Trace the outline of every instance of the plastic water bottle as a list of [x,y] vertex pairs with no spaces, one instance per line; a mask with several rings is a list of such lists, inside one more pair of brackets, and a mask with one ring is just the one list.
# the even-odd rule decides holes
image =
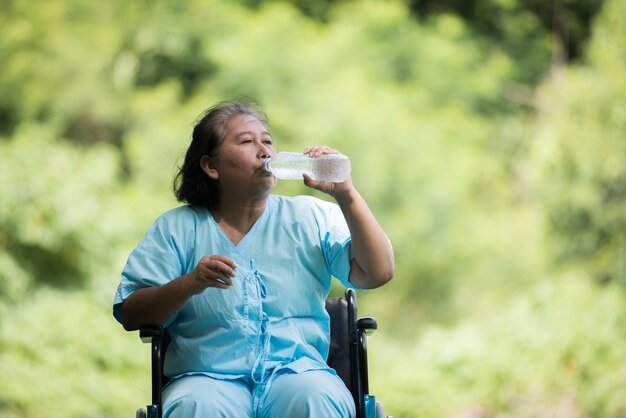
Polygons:
[[303,180],[303,173],[318,181],[343,182],[349,178],[351,170],[351,164],[349,158],[342,154],[326,154],[313,158],[301,153],[287,152],[279,152],[272,158],[267,158],[264,162],[264,167],[265,171],[270,172],[278,178],[285,180]]

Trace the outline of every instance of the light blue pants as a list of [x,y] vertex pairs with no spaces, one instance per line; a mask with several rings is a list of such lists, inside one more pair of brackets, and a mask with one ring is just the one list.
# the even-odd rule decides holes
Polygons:
[[[164,418],[203,418],[207,417],[240,418],[284,418],[288,417],[309,418],[342,418],[355,417],[355,405],[351,394],[340,378],[327,371],[318,370],[301,373],[279,373],[274,376],[270,386],[265,390],[260,386],[243,379],[231,380],[220,380],[201,375],[187,376],[174,380],[163,390]],[[255,397],[262,397],[259,407],[254,412]]]

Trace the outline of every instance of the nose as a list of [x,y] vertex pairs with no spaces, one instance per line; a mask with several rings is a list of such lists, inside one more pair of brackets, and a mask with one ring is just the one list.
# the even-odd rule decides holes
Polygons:
[[259,151],[259,158],[262,159],[266,159],[271,157],[272,152],[271,148],[264,144],[261,144]]

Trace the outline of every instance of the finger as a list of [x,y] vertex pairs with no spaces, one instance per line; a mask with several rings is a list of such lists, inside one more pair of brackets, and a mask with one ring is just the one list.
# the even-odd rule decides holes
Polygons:
[[227,279],[219,278],[220,277],[212,279],[212,287],[220,288],[222,289],[226,289],[232,287],[233,285],[232,281],[227,281]]
[[314,149],[312,157],[313,155],[314,159],[316,157],[318,157],[328,152],[329,148],[325,146],[319,146]]
[[211,286],[224,288],[227,287],[231,287],[233,284],[232,280],[227,276],[217,271],[212,270],[205,276],[207,281]]
[[326,154],[337,154],[340,152],[327,146],[314,146],[316,147],[312,147],[305,150],[305,154],[308,154],[311,158],[315,158]]
[[204,256],[199,263],[199,267],[201,265],[206,274],[210,271],[215,271],[220,272],[222,276],[236,276],[236,270],[237,265],[232,260],[222,256]]
[[206,256],[211,260],[215,260],[220,261],[225,264],[226,264],[232,268],[235,269],[237,266],[234,260],[219,254],[218,254],[211,256]]
[[314,180],[309,176],[307,174],[303,174],[304,182],[304,184],[308,187],[312,188],[325,192],[327,187],[325,183],[327,182],[323,182]]
[[220,261],[215,260],[215,262],[212,267],[213,270],[222,274],[225,276],[235,277],[236,275],[236,270],[230,265]]
[[325,147],[323,146],[312,146],[314,147],[306,148],[303,153],[309,155],[309,157],[314,158],[320,155],[321,150]]
[[[199,271],[201,279],[206,282],[209,286],[218,287],[226,286],[229,287],[233,285],[231,278],[237,274],[230,267],[222,263],[222,264],[217,265],[214,259],[199,264]],[[216,286],[218,282],[220,285]]]
[[223,279],[222,279],[218,277],[218,278],[213,279],[215,280],[215,281],[224,285],[229,286],[233,284],[230,284]]
[[308,174],[304,173],[303,174],[304,184],[309,187],[314,187],[316,186],[318,182],[312,179]]
[[233,284],[232,277],[234,276],[229,275],[223,271],[218,269],[209,269],[207,272],[205,277],[213,282],[218,282],[228,286],[232,286]]

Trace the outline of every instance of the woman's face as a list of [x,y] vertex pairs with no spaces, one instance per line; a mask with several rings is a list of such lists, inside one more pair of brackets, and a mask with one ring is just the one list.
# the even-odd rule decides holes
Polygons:
[[265,159],[272,156],[276,153],[270,132],[257,118],[247,114],[239,114],[230,118],[226,126],[226,135],[219,149],[219,156],[211,165],[215,171],[206,173],[220,183],[221,187],[225,192],[232,191],[240,191],[244,193],[258,193],[269,194],[274,186],[276,181],[275,177],[263,169],[263,163]]

